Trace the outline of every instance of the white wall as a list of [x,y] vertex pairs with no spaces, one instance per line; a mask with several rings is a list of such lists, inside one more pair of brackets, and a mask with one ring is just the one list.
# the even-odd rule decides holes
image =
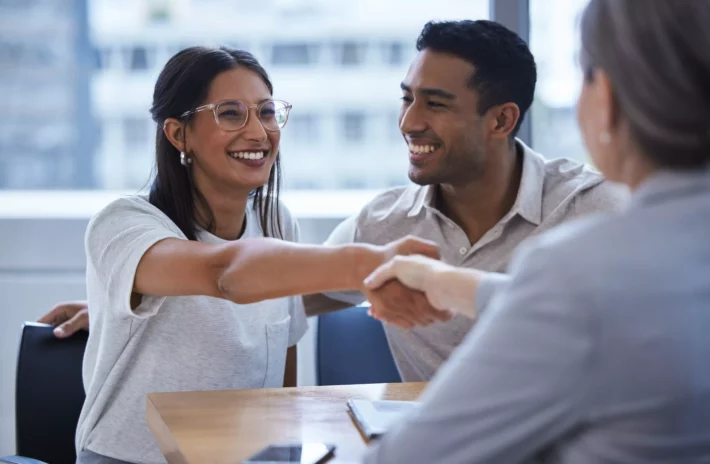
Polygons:
[[[24,321],[33,321],[43,314],[54,304],[62,300],[81,299],[85,298],[85,283],[84,278],[85,260],[83,240],[88,218],[26,218],[3,214],[3,205],[12,210],[6,202],[11,199],[0,195],[0,311],[3,320],[0,326],[0,456],[15,454],[14,413],[15,372],[20,330]],[[299,217],[303,241],[313,243],[321,243],[345,215],[332,214],[328,217]],[[299,346],[299,385],[314,385],[313,329],[315,321],[311,320],[309,332]],[[363,198],[358,204],[367,200]]]

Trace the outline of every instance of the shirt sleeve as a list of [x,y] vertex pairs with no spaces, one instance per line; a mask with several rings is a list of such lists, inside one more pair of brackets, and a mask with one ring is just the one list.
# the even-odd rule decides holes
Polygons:
[[[333,231],[323,244],[330,246],[335,246],[355,243],[357,240],[357,220],[358,216],[354,215],[340,223]],[[341,291],[339,292],[327,292],[323,294],[332,299],[355,305],[362,304],[365,300],[364,295],[358,291]]]
[[89,294],[97,291],[104,293],[108,306],[107,310],[114,311],[119,315],[145,318],[156,314],[166,297],[144,295],[138,307],[131,309],[130,299],[133,292],[135,276],[138,264],[146,251],[159,241],[169,238],[184,238],[178,231],[169,227],[166,218],[161,217],[160,212],[149,204],[141,205],[140,201],[126,198],[113,202],[95,216],[88,226],[85,238],[85,249],[87,257],[87,266],[91,268],[96,278],[86,283],[94,288],[87,289]]
[[579,423],[583,414],[585,399],[589,396],[592,352],[594,344],[593,316],[588,296],[579,294],[561,266],[555,264],[555,252],[541,248],[524,251],[511,270],[511,279],[504,291],[492,294],[485,316],[435,377],[421,398],[421,406],[412,415],[389,432],[368,452],[365,463],[407,462],[412,464],[442,462],[451,464],[502,463],[524,462],[550,446],[554,441]]
[[475,296],[475,306],[476,314],[480,317],[484,314],[494,296],[503,292],[506,286],[510,283],[511,277],[508,275],[500,273],[491,272],[486,275],[479,284]]

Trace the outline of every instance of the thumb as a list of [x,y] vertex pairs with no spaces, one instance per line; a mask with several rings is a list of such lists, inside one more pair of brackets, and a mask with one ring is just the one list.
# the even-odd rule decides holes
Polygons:
[[371,290],[375,290],[383,285],[387,282],[395,277],[393,261],[392,259],[379,267],[368,276],[364,281],[365,287]]
[[59,326],[55,327],[53,331],[54,335],[58,338],[65,338],[69,336],[70,335],[68,332],[69,326],[68,328],[68,323],[64,323]]

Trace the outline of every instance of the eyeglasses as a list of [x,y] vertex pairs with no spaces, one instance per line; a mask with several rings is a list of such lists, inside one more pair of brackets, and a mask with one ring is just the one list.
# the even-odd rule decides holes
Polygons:
[[247,105],[239,101],[233,100],[227,100],[212,104],[208,104],[182,114],[180,118],[184,118],[198,112],[206,110],[212,110],[217,124],[221,129],[228,131],[238,131],[246,125],[249,115],[249,109],[254,107],[257,111],[257,116],[265,130],[272,131],[278,131],[285,126],[292,106],[286,102],[278,100],[267,100],[259,104]]

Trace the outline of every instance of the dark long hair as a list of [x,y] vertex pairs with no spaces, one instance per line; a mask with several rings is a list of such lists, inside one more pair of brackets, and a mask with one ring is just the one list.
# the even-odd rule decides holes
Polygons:
[[[191,47],[181,51],[170,59],[160,74],[155,86],[150,114],[157,125],[156,134],[156,172],[150,188],[149,201],[163,212],[176,224],[189,240],[197,240],[196,205],[198,201],[207,215],[199,225],[213,234],[216,226],[215,216],[205,198],[193,182],[191,170],[180,163],[180,152],[169,141],[163,130],[164,123],[169,118],[181,119],[188,124],[191,117],[181,118],[181,115],[201,105],[207,97],[211,83],[220,73],[239,67],[247,68],[261,77],[273,96],[273,86],[265,70],[251,54],[245,51],[226,48]],[[267,184],[252,192],[254,206],[260,218],[261,228],[266,236],[283,238],[280,221],[278,198],[281,178],[280,156],[276,157]]]

